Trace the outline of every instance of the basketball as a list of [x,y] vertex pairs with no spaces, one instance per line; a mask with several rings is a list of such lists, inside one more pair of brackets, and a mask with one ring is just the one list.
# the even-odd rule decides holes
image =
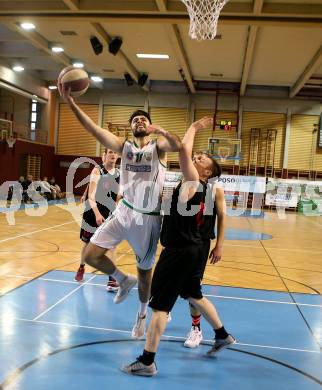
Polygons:
[[90,83],[89,78],[87,72],[82,69],[78,69],[73,67],[67,67],[62,70],[59,76],[58,80],[62,85],[64,89],[70,88],[70,92],[71,96],[76,97],[83,95],[88,89]]

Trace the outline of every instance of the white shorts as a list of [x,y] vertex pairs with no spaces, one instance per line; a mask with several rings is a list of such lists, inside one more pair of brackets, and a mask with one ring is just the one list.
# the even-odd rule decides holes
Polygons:
[[110,216],[95,232],[90,241],[93,244],[103,248],[110,249],[115,248],[122,240],[126,240],[132,248],[136,256],[137,264],[138,268],[145,270],[150,270],[154,265],[157,246],[160,234],[161,224],[162,219],[160,215],[155,215],[143,214],[132,209],[127,206],[121,200],[116,209]]

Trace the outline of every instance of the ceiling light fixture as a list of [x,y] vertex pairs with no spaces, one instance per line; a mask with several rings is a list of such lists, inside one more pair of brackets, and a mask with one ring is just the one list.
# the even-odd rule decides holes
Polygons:
[[16,72],[20,72],[24,71],[24,67],[20,65],[14,65],[12,69]]
[[54,44],[51,46],[51,50],[55,53],[59,53],[64,52],[64,48],[59,44]]
[[92,77],[91,75],[91,80],[94,82],[101,82],[104,80],[99,76],[93,75]]
[[84,68],[84,63],[83,63],[79,61],[76,61],[72,63],[73,67],[78,68]]
[[138,53],[135,55],[139,58],[148,59],[169,59],[169,55],[165,54],[150,54]]
[[20,27],[25,30],[30,30],[35,29],[35,25],[33,23],[25,22],[23,23],[22,24],[21,22]]

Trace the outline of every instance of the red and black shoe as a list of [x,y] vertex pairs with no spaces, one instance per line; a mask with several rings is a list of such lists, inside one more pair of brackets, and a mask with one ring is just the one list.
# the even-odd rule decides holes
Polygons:
[[83,282],[84,280],[85,266],[83,265],[81,265],[78,270],[74,278],[75,281],[79,282]]
[[109,292],[117,292],[119,288],[119,284],[117,282],[114,278],[110,276],[107,284],[106,290]]

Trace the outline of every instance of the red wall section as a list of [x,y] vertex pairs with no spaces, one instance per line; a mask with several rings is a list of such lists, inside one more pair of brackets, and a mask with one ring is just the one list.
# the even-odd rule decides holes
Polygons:
[[[57,184],[61,187],[62,191],[66,191],[66,178],[69,167],[68,166],[71,162],[80,157],[81,156],[59,155],[55,155],[54,160],[54,175]],[[78,188],[75,188],[76,185],[82,181],[85,177],[89,176],[94,166],[93,164],[89,164],[88,168],[83,168],[79,167],[75,172],[73,185],[75,194],[80,195],[85,191],[86,185]],[[98,163],[102,161],[100,157],[88,157]]]
[[20,173],[20,162],[24,155],[29,154],[34,154],[42,156],[41,174],[41,178],[44,176],[50,177],[54,176],[54,153],[55,151],[53,146],[44,145],[40,144],[17,140],[13,147],[14,148],[9,148],[6,142],[0,142],[0,184],[6,181],[13,180],[18,180]]
[[[62,192],[66,190],[66,178],[69,164],[81,156],[59,155],[55,155],[55,151],[54,147],[45,145],[17,140],[13,148],[9,149],[7,143],[0,142],[0,185],[4,182],[18,180],[20,173],[20,162],[24,155],[29,154],[34,154],[42,156],[41,173],[41,179],[46,175],[49,179],[54,176],[57,184],[62,188]],[[76,171],[74,177],[74,194],[82,194],[85,189],[85,185],[79,188],[75,188],[75,186],[91,173],[94,166],[93,164],[87,164],[90,165],[86,168],[79,167]],[[98,163],[101,163],[101,157],[89,157]]]

